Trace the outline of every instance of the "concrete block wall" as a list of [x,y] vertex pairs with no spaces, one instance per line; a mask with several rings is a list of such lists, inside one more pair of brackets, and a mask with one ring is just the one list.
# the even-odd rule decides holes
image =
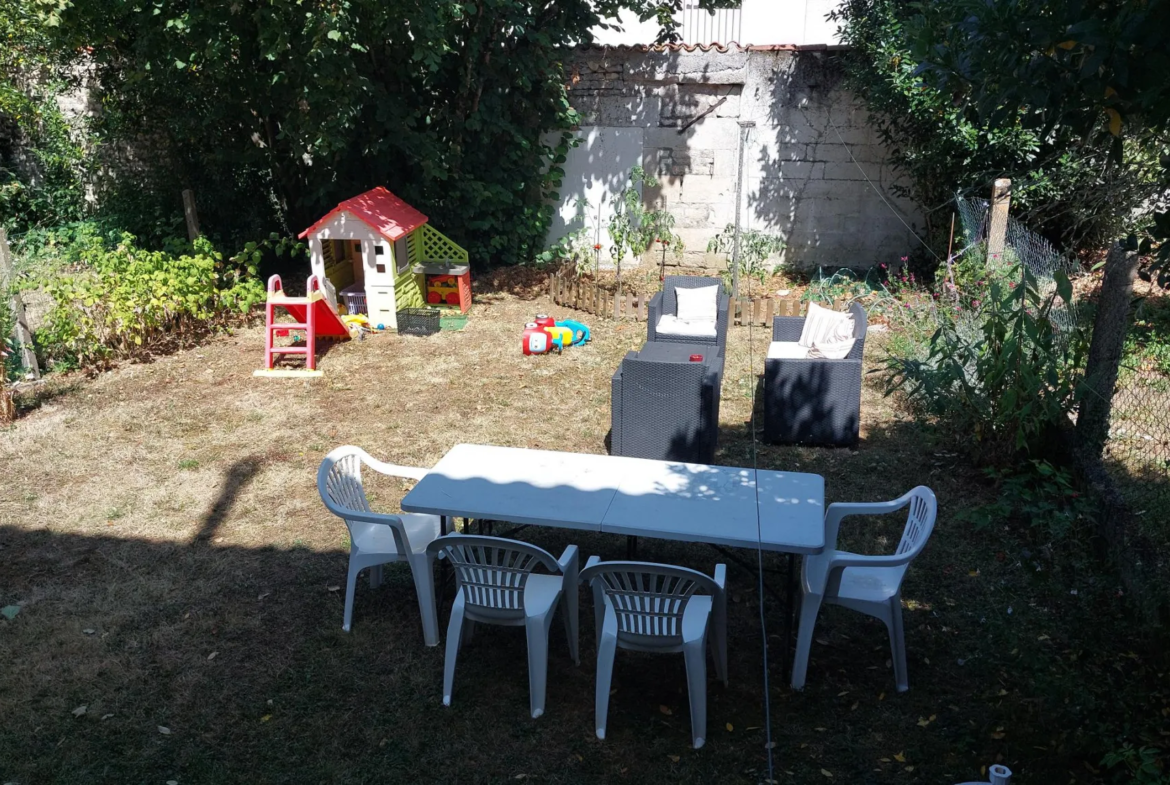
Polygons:
[[[583,136],[605,129],[640,129],[642,141],[641,163],[661,181],[658,188],[643,191],[645,202],[671,210],[687,249],[683,258],[667,262],[694,268],[711,264],[706,243],[734,219],[741,119],[755,122],[744,153],[743,226],[782,235],[788,246],[776,261],[805,269],[826,266],[866,267],[904,255],[914,242],[908,227],[921,228],[922,218],[915,206],[891,193],[897,175],[886,162],[885,148],[869,125],[863,105],[841,85],[841,75],[830,51],[728,47],[727,51],[617,47],[580,49],[566,66],[572,77],[571,101],[582,117]],[[562,208],[580,196],[574,177],[565,177]],[[601,180],[623,183],[624,174],[615,170]],[[579,154],[573,150],[569,170],[581,170]],[[591,155],[590,166],[614,166]],[[594,212],[605,225],[605,205]]]

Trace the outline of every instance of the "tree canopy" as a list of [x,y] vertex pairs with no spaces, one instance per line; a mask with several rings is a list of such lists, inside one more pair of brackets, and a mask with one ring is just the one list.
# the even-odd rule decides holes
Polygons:
[[[275,0],[268,2],[157,0],[40,0],[30,5],[3,0],[0,11],[27,29],[34,26],[59,58],[91,75],[102,100],[96,127],[103,163],[122,176],[102,182],[106,207],[120,213],[132,230],[146,235],[180,214],[176,204],[182,187],[195,190],[203,224],[212,231],[247,235],[278,225],[289,231],[300,230],[338,200],[382,183],[425,211],[479,260],[520,261],[542,246],[575,115],[567,100],[567,78],[559,65],[565,48],[591,41],[594,28],[623,9],[667,22],[678,1],[628,0]],[[19,67],[0,59],[9,72]]]

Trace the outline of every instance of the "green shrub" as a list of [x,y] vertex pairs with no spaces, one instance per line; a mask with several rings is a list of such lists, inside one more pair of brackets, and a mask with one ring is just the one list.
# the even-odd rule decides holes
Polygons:
[[227,324],[234,315],[244,314],[265,298],[264,288],[256,274],[259,252],[247,251],[243,259],[226,262],[207,240],[200,238],[182,254],[141,249],[131,235],[123,234],[115,245],[90,236],[83,267],[67,273],[59,273],[43,279],[43,286],[54,302],[45,327],[38,331],[39,342],[50,363],[76,363],[84,367],[102,366],[115,359],[139,358],[187,343]]
[[[739,273],[741,278],[755,278],[762,284],[777,271],[781,264],[767,264],[767,259],[779,253],[785,248],[785,242],[781,236],[752,229],[740,229],[739,248]],[[718,253],[727,255],[729,270],[724,276],[730,282],[730,266],[735,247],[735,224],[728,224],[722,231],[709,241],[707,248],[708,253]]]
[[1047,297],[1041,297],[1035,277],[1018,267],[1013,273],[1019,284],[1005,287],[994,281],[978,315],[943,320],[931,339],[927,359],[893,356],[887,359],[884,371],[888,392],[902,391],[915,409],[933,418],[975,449],[978,458],[1007,465],[1021,455],[1037,455],[1054,428],[1066,422],[1074,409],[1087,346],[1086,336],[1080,327],[1058,333],[1049,318],[1058,300],[1071,305],[1072,285],[1063,273],[1056,273],[1057,290]]
[[962,510],[956,514],[956,520],[973,523],[976,528],[987,528],[1009,521],[1022,522],[1046,539],[1063,540],[1076,533],[1089,519],[1089,506],[1076,486],[1069,468],[1055,466],[1047,461],[1034,459],[1008,469],[986,468],[987,475],[999,486],[996,500],[988,504]]

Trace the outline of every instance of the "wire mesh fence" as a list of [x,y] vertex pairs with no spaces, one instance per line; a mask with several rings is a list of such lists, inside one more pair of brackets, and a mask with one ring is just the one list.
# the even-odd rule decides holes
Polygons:
[[[1143,291],[1130,325],[1094,325],[1094,329],[1129,329],[1112,404],[1109,436],[1105,449],[1105,464],[1135,514],[1166,515],[1170,507],[1170,295],[1150,287]],[[1055,273],[1061,270],[1072,277],[1080,268],[1076,259],[1059,252],[1050,242],[1013,218],[1007,218],[1003,252],[998,258],[988,258],[989,235],[993,232],[990,204],[984,199],[958,198],[957,207],[961,228],[961,250],[956,256],[956,265],[970,259],[982,265],[989,276],[1002,275],[1021,264],[1036,278],[1041,294],[1047,296],[1055,290]],[[1053,308],[1050,318],[1057,330],[1065,331],[1087,322],[1091,313],[1081,301],[1070,306]]]
[[[989,200],[958,197],[956,201],[962,232],[963,247],[956,261],[960,264],[967,259],[972,259],[983,265],[984,272],[990,277],[1006,278],[1018,266],[1022,266],[1035,278],[1041,297],[1050,297],[1056,290],[1055,274],[1060,271],[1071,277],[1079,270],[1079,263],[1075,258],[1058,250],[1046,239],[1013,217],[1006,217],[1006,226],[1001,229],[1003,236],[1003,253],[988,253],[993,230]],[[1085,315],[1079,304],[1068,305],[1058,301],[1049,314],[1055,329],[1066,331],[1078,325]]]
[[1106,465],[1135,514],[1165,517],[1170,514],[1170,295],[1150,289],[1138,302],[1129,330],[1112,404],[1109,436],[1105,450]]

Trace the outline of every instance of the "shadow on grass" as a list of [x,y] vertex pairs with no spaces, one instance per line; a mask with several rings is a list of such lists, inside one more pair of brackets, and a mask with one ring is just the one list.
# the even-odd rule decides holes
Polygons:
[[[830,607],[820,617],[806,691],[791,694],[777,664],[781,628],[774,603],[765,597],[763,632],[755,581],[739,569],[729,575],[731,686],[708,679],[708,745],[692,751],[682,658],[622,652],[617,659],[606,741],[593,734],[594,642],[588,592],[582,591],[581,667],[571,665],[562,636],[552,636],[546,716],[529,718],[524,631],[485,627],[459,657],[453,707],[441,706],[442,649],[424,647],[409,568],[388,566],[380,589],[359,580],[352,634],[340,630],[347,555],[341,550],[206,544],[55,532],[12,524],[0,525],[4,604],[24,602],[20,615],[0,625],[1,680],[0,767],[7,782],[112,782],[506,782],[521,774],[535,781],[756,783],[764,778],[762,633],[768,635],[776,762],[793,782],[820,782],[829,770],[837,781],[906,782],[952,782],[967,780],[989,761],[1001,760],[1036,782],[1066,781],[1122,738],[1157,740],[1164,695],[1165,646],[1131,627],[1106,580],[1081,574],[1076,597],[1020,564],[1005,533],[969,531],[952,523],[953,511],[980,500],[967,469],[928,453],[912,425],[867,432],[857,450],[758,446],[759,466],[825,474],[831,500],[893,498],[919,482],[936,488],[941,518],[933,540],[907,576],[905,591],[911,691],[894,693],[884,628],[849,611]],[[626,545],[621,537],[533,526],[522,535],[555,553],[576,542],[583,557],[620,558]],[[718,557],[702,545],[643,539],[641,558],[711,570]],[[236,493],[266,468],[246,460],[234,465],[200,532],[208,536],[229,516]],[[718,462],[751,466],[749,429],[723,428]],[[883,522],[858,521],[855,528],[880,548]],[[322,509],[319,526],[345,529]],[[765,566],[779,566],[780,555],[765,554]]]
[[76,376],[68,376],[62,377],[50,376],[34,382],[22,382],[13,386],[17,419],[37,410],[59,398],[69,395],[81,389],[82,385],[82,380]]
[[263,457],[253,455],[235,462],[225,474],[219,495],[203,519],[199,530],[193,539],[194,543],[210,541],[228,516],[236,499],[245,486],[253,480],[260,470],[263,463]]

